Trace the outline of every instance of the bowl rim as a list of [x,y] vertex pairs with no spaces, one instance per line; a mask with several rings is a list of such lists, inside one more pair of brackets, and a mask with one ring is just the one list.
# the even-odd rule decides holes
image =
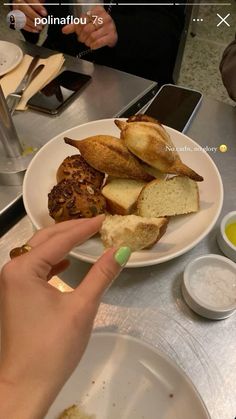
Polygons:
[[236,252],[236,247],[228,238],[225,232],[225,227],[227,223],[227,222],[231,217],[235,216],[236,219],[236,211],[231,211],[225,215],[221,221],[220,226],[220,232],[223,238],[226,243],[232,250]]
[[229,305],[225,305],[224,308],[215,306],[208,305],[208,304],[204,302],[200,299],[192,292],[190,284],[191,279],[190,278],[190,273],[194,265],[200,261],[209,259],[208,260],[210,261],[215,259],[216,260],[224,262],[224,263],[230,265],[235,271],[235,275],[236,273],[236,263],[234,262],[230,259],[224,256],[216,254],[206,254],[208,255],[203,255],[192,260],[188,263],[184,270],[183,279],[184,285],[187,292],[192,299],[201,307],[207,310],[212,313],[221,314],[225,314],[232,311],[236,310],[236,302],[233,304]]

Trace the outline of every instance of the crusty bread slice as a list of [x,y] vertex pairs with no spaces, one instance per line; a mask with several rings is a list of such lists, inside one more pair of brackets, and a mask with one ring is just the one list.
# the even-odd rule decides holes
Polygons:
[[168,222],[168,218],[145,218],[134,215],[121,216],[117,215],[112,216],[108,215],[105,219],[100,230],[102,242],[106,248],[111,247],[117,247],[126,246],[130,247],[132,251],[137,251],[151,246],[159,240],[165,232],[167,227]]
[[147,184],[140,193],[137,204],[137,212],[140,216],[147,217],[158,217],[171,216],[196,212],[199,210],[199,193],[197,183],[187,177],[177,176],[166,180],[155,180]]
[[129,179],[114,178],[109,180],[109,183],[104,186],[102,190],[102,193],[106,200],[107,206],[107,210],[112,214],[128,215],[135,211],[136,207],[136,203],[139,195],[142,189],[146,184],[146,182]]

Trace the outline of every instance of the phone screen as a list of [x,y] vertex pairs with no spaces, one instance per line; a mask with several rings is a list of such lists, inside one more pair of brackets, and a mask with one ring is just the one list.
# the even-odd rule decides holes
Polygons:
[[32,97],[28,103],[28,107],[44,112],[54,114],[58,113],[71,98],[80,91],[91,78],[91,76],[67,70],[63,72],[53,80],[40,91]]
[[164,85],[157,94],[150,106],[145,113],[150,116],[159,120],[163,124],[171,127],[179,131],[183,131],[197,107],[202,97],[201,93],[195,91],[172,85]]

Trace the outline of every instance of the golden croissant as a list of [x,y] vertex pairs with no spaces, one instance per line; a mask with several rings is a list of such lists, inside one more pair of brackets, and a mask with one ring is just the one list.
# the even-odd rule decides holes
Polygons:
[[127,122],[119,120],[115,120],[116,124],[121,131],[121,138],[127,147],[132,153],[145,162],[164,173],[181,175],[186,176],[196,181],[203,181],[203,177],[199,175],[194,171],[182,162],[169,135],[162,125],[156,120],[145,115],[138,115],[128,119]]
[[107,135],[97,135],[81,140],[73,140],[68,138],[64,138],[65,142],[77,148],[86,162],[91,166],[101,172],[115,177],[126,178],[149,181],[153,179],[153,176],[149,175],[140,164],[138,159],[132,154],[120,139]]

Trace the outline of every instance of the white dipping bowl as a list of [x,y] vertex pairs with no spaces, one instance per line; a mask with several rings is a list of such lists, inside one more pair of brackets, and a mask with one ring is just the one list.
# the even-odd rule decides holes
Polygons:
[[[183,277],[182,288],[183,297],[190,308],[198,314],[207,318],[215,320],[225,319],[226,318],[233,314],[236,308],[236,264],[227,258],[226,257],[214,254],[210,254],[208,255],[199,257],[190,262],[185,269]],[[230,278],[228,280],[226,275],[222,275],[222,289],[219,293],[219,281],[215,280],[215,285],[212,280],[210,281],[205,280],[205,288],[200,277],[199,280],[199,290],[197,287],[197,279],[195,273],[199,269],[211,271],[211,278],[216,269],[227,271],[229,271]],[[228,285],[231,289],[232,301],[228,302],[224,302],[224,291]],[[222,304],[218,304],[217,300],[222,291]],[[213,295],[214,291],[216,296],[215,303]],[[225,295],[225,301],[227,298],[226,293]],[[201,292],[197,292],[199,291],[201,285]]]
[[218,244],[222,252],[229,258],[235,262],[236,262],[236,246],[228,239],[226,235],[225,230],[228,225],[232,223],[236,223],[236,211],[233,211],[225,215],[221,222],[219,232],[218,230],[217,238]]

